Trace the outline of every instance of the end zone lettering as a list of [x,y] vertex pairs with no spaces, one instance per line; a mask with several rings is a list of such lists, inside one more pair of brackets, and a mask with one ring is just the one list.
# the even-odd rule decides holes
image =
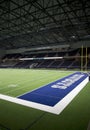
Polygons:
[[65,89],[72,85],[74,83],[78,80],[84,76],[84,74],[76,74],[72,76],[61,81],[56,83],[57,84],[55,84],[50,87],[54,88]]
[[[65,100],[64,105],[64,106],[71,101],[78,92],[85,86],[88,81],[88,77],[87,73],[77,72],[75,72],[75,73],[62,78],[63,79],[59,79],[55,81],[45,85],[32,91],[22,95],[17,98],[24,100],[29,101],[32,103],[30,104],[35,103],[36,103],[36,105],[40,104],[49,107],[49,106],[54,108],[55,105],[55,109],[57,105],[58,107],[59,101],[61,105],[63,100],[64,102],[64,98],[65,99],[69,100],[66,102]],[[66,96],[69,95],[69,97]]]

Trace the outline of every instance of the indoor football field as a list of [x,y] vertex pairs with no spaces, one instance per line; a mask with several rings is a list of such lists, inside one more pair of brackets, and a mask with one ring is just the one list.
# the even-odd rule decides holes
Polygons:
[[[63,91],[59,92],[60,88],[59,89],[60,86],[62,90],[68,89],[68,93],[67,91],[65,91],[65,95],[69,93],[69,89],[68,85],[67,86],[63,86],[64,83],[69,84],[70,86],[70,82],[66,79],[69,77],[70,79],[68,80],[72,80],[73,86],[77,85],[78,85],[77,79],[81,81],[80,82],[83,80],[83,76],[85,78],[87,77],[87,73],[83,72],[73,71],[53,70],[39,69],[0,69],[0,130],[51,130],[89,130],[90,116],[90,82],[86,83],[84,87],[80,91],[67,105],[61,112],[59,112],[60,106],[59,108],[61,97],[64,98]],[[52,112],[52,107],[56,106],[57,103],[57,112],[55,111],[56,107]],[[25,100],[23,102],[29,104],[29,100],[31,106],[23,104],[22,100]],[[82,76],[78,79],[74,76],[80,75],[79,74]],[[2,95],[5,96],[6,99],[2,98]],[[70,90],[73,91],[74,88],[72,87]],[[17,103],[18,99],[21,102]],[[82,86],[84,83],[83,81]],[[79,88],[80,86],[76,87]]]

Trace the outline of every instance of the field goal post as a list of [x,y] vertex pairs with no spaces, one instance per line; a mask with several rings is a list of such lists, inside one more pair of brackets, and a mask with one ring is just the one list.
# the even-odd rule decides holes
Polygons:
[[[85,48],[85,57],[84,54],[84,48],[82,44],[81,49],[81,71],[83,71],[85,69],[85,71],[87,71],[88,59],[88,58],[87,45]],[[85,68],[84,66],[84,59],[85,61]]]

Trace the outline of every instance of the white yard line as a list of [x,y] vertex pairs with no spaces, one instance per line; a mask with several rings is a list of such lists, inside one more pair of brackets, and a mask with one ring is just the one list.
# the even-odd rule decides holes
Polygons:
[[[36,79],[31,79],[33,80],[29,79],[27,82],[27,80],[23,80],[23,83],[22,80],[18,80],[14,82],[12,81],[11,80],[9,84],[8,82],[8,85],[12,84],[16,84],[21,85],[26,82],[26,83],[30,82],[30,83],[34,81],[36,81]],[[6,81],[4,84],[3,82],[3,86],[5,84],[6,87],[0,88],[0,90],[6,89],[7,88],[6,84],[7,85]],[[41,78],[37,78],[37,80],[43,79]],[[39,77],[42,77],[42,75],[39,75]],[[45,75],[45,77],[46,77],[46,76]],[[44,77],[43,78],[44,80]]]
[[[15,89],[11,90],[5,92],[5,94],[9,94],[9,93],[25,88],[26,86],[24,86],[22,87],[22,84],[25,83],[25,82],[23,82],[21,81],[22,83],[19,82],[18,87],[16,87]],[[29,83],[30,82],[30,83],[35,83],[33,81],[36,81],[38,83],[38,82],[44,82],[47,79],[47,76],[39,78],[33,80],[35,80],[29,81],[28,82],[26,81],[26,83]],[[55,81],[52,81],[55,82],[56,80],[59,80],[61,78],[55,79]],[[50,77],[52,77],[53,74],[50,74]],[[33,86],[31,84],[28,85],[28,88],[29,86]],[[33,91],[36,90],[36,88],[32,90]],[[50,81],[47,85],[52,82]],[[40,86],[37,89],[43,86]],[[23,94],[28,93],[28,92],[26,92]],[[42,79],[45,79],[45,80],[42,80]],[[21,87],[19,87],[20,85]],[[30,90],[29,92],[31,92]],[[20,95],[17,95],[20,96]],[[6,87],[6,88],[8,88]],[[43,85],[44,86],[44,85]],[[22,95],[22,94],[21,94]]]
[[[23,83],[22,80],[20,80],[17,82],[12,82],[5,87],[1,88],[0,89],[0,90],[4,90],[5,89],[9,87],[7,86],[10,86],[12,84],[17,84],[18,85],[17,89],[13,90],[6,91],[5,94],[8,94],[9,92],[16,91],[20,89],[26,88],[24,87],[18,87],[23,85],[21,84],[24,84],[26,82],[27,85],[30,81],[30,83],[34,83],[34,81],[35,81],[39,82],[43,80],[41,79],[47,79],[47,76],[42,77],[42,75],[40,76],[39,74],[39,77],[40,77],[42,78],[38,78],[36,80],[36,78],[31,80],[25,81],[27,80],[23,80]],[[52,77],[53,74],[48,75],[51,77]],[[30,84],[27,86],[32,86]],[[44,80],[43,81],[44,83]]]

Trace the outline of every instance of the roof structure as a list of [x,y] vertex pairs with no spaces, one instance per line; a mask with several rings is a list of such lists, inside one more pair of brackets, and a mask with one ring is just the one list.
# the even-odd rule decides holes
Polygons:
[[14,49],[24,47],[24,48],[37,47],[57,45],[71,44],[74,42],[86,41],[90,41],[90,1],[88,0],[0,0],[0,48],[9,49]]

